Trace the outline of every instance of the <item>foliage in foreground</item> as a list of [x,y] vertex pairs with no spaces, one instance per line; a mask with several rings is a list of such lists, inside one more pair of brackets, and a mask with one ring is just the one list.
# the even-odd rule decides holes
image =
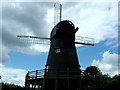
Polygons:
[[2,90],[24,90],[24,88],[20,86],[13,84],[6,83],[2,83]]

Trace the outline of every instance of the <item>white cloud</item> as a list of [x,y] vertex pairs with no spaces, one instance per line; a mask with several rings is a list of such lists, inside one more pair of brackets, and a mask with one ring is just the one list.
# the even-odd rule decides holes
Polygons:
[[0,54],[3,54],[1,55],[0,56],[2,56],[2,59],[1,57],[0,61],[1,59],[4,64],[8,59],[9,61],[9,57],[10,58],[8,54],[9,50],[7,47],[2,46],[0,53],[1,52]]
[[2,0],[2,2],[118,2],[120,0],[75,0],[77,1],[73,0]]
[[118,65],[119,61],[118,63],[118,57],[119,55],[115,53],[110,53],[110,51],[105,51],[102,56],[102,58],[103,59],[99,60],[94,59],[92,63],[93,66],[97,66],[102,72],[103,74],[107,74],[107,73],[111,76],[115,76],[113,75],[118,74]]
[[3,72],[0,72],[2,79],[3,82],[12,83],[17,85],[24,86],[25,80],[25,76],[27,72],[27,71],[23,69],[19,69],[3,66],[5,65],[0,64],[0,68],[2,68],[2,70],[0,70],[1,71]]
[[[77,3],[76,5],[76,2],[73,9],[71,4],[71,7],[68,7],[69,3],[65,3],[65,5],[63,4],[65,9],[63,9],[63,19],[69,19],[73,21],[74,24],[75,22],[75,26],[79,27],[79,29],[77,33],[75,34],[89,37],[93,37],[94,38],[96,43],[98,43],[105,40],[110,39],[117,38],[118,36],[118,17],[117,19],[118,15],[118,9],[117,4],[119,3],[110,3],[106,2],[108,3],[103,2],[99,3],[91,3],[91,4],[88,2],[86,2],[81,3]],[[68,13],[71,12],[71,14]]]
[[48,51],[48,46],[45,47],[45,45],[37,45],[30,43],[27,44],[26,41],[21,42],[18,38],[17,40],[17,35],[34,35],[42,37],[49,37],[49,32],[50,32],[48,24],[49,19],[46,19],[47,10],[49,10],[50,9],[52,4],[48,3],[29,3],[31,2],[25,3],[15,3],[9,2],[11,3],[3,3],[1,8],[2,8],[2,27],[0,30],[2,33],[2,37],[0,39],[0,44],[2,44],[2,53],[0,53],[2,57],[2,61],[0,58],[0,61],[4,62],[8,60],[9,60],[8,52],[9,53],[11,51],[18,51],[23,53],[32,54],[38,53],[40,52],[44,52]]
[[[8,52],[12,51],[16,51],[29,54],[36,54],[40,52],[44,52],[48,51],[48,46],[46,47],[42,45],[28,44],[25,43],[27,42],[21,42],[17,39],[17,35],[34,35],[44,37],[49,37],[50,31],[52,30],[54,23],[53,11],[54,9],[53,2],[49,3],[39,3],[41,2],[35,3],[29,3],[31,2],[26,3],[22,2],[24,3],[4,3],[1,8],[2,8],[2,29],[0,29],[1,32],[2,30],[2,39],[0,43],[2,43],[2,46],[6,48],[6,50],[2,49],[3,55],[2,53],[3,59],[2,61],[9,59]],[[74,3],[63,2],[63,19],[68,19],[72,21],[75,25],[76,27],[77,25],[80,29],[76,34],[80,36],[86,36],[95,38],[95,42],[98,43],[104,40],[108,40],[110,41],[117,38],[117,13],[117,3],[97,3],[93,2],[91,3],[86,2],[78,3],[74,2]],[[112,42],[114,43],[109,45],[117,44],[115,43],[117,42]]]

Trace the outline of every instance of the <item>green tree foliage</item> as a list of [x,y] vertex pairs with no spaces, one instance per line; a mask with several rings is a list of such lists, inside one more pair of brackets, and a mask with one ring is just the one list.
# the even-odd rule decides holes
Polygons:
[[[86,68],[84,72],[85,77],[90,80],[88,81],[94,83],[92,84],[88,84],[87,89],[87,90],[120,90],[120,74],[118,75],[114,75],[116,76],[111,77],[107,74],[102,74],[102,73],[98,67],[94,66],[90,66]],[[86,89],[82,89],[85,90],[86,90]],[[97,85],[98,84],[100,85]]]
[[109,90],[120,90],[120,74],[118,75],[113,76],[112,79],[108,74],[106,75],[102,75],[101,78],[101,86]]
[[20,86],[13,84],[6,83],[2,83],[2,90],[24,90],[24,88]]
[[[32,88],[28,89],[25,89],[25,87],[20,86],[13,84],[6,83],[2,83],[2,90],[34,90]],[[38,88],[34,89],[35,90],[42,90],[40,89],[36,89]]]
[[98,70],[100,69],[95,66],[90,66],[86,68],[84,72],[85,77],[86,76],[93,77],[97,77],[101,75],[102,74],[100,70]]

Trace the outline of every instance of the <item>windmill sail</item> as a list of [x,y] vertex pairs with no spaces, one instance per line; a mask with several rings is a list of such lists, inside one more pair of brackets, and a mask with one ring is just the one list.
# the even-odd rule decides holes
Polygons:
[[44,37],[30,36],[22,35],[18,35],[17,37],[20,41],[28,43],[37,44],[49,45],[50,43],[50,38]]
[[[40,44],[49,45],[50,43],[50,38],[46,37],[30,36],[20,35],[16,36],[22,41],[29,43],[36,44]],[[80,36],[75,36],[75,44],[79,44],[86,45],[94,46],[94,39],[92,38]]]
[[92,38],[80,36],[75,36],[75,44],[79,44],[86,45],[94,46],[94,39]]
[[54,6],[54,25],[55,25],[59,22],[61,21],[62,17],[62,5],[59,3],[55,3]]

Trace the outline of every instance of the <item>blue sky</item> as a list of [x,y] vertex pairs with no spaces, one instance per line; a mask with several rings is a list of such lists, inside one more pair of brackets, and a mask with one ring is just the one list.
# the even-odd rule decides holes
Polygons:
[[[10,56],[10,60],[6,63],[5,64],[6,66],[11,67],[25,69],[29,71],[35,70],[44,69],[45,64],[46,64],[48,53],[49,52],[43,52],[36,55],[31,55],[18,52],[14,51],[10,51],[8,55]],[[118,48],[113,48],[110,46],[105,46],[104,43],[106,42],[102,42],[99,44],[95,44],[95,46],[84,46],[75,48],[77,49],[77,54],[79,59],[79,63],[84,70],[86,67],[91,65],[93,59],[101,59],[102,57],[102,53],[103,55],[104,51],[108,51],[108,50],[113,53],[118,53]],[[97,53],[94,55],[92,54]]]
[[[17,35],[32,35],[44,37],[49,37],[51,31],[54,25],[54,2],[43,2],[45,3],[37,2],[21,2],[23,3],[17,2],[18,3],[12,2],[13,3],[9,2],[10,3],[2,3],[2,5],[0,5],[0,8],[2,8],[2,14],[0,19],[2,22],[1,34],[2,34],[1,40],[2,50],[2,56],[0,66],[2,69],[0,73],[2,75],[2,79],[4,82],[13,83],[21,85],[24,85],[24,76],[28,71],[40,69],[44,69],[45,64],[47,59],[49,49],[49,45],[43,45],[28,43],[25,42],[27,41],[21,41],[17,39]],[[95,46],[76,46],[78,56],[80,65],[81,65],[81,69],[85,69],[88,65],[89,66],[93,65],[99,67],[102,72],[102,73],[107,74],[107,73],[112,76],[116,74],[118,74],[118,55],[119,57],[118,50],[118,2],[61,2],[63,6],[62,16],[62,20],[71,20],[75,25],[75,27],[79,27],[79,31],[75,34],[78,36],[85,36],[94,38],[95,42]],[[7,78],[11,78],[10,80]]]

